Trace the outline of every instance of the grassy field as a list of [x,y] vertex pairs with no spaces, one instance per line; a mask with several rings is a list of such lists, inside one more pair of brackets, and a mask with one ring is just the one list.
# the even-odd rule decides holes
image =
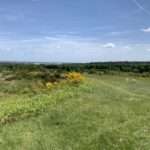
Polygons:
[[[64,97],[62,100],[57,102],[53,107],[49,107],[46,111],[36,115],[32,115],[16,121],[12,121],[0,124],[0,149],[3,150],[62,150],[60,149],[69,150],[71,149],[76,150],[144,150],[150,150],[150,78],[143,78],[137,77],[133,79],[131,77],[123,76],[96,76],[92,75],[87,77],[91,84],[92,90],[87,91],[83,90],[71,96]],[[5,99],[3,99],[1,103],[4,103]]]

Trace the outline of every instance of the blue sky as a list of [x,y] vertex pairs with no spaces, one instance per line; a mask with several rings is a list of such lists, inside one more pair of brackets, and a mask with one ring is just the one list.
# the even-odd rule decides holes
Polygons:
[[58,62],[79,62],[102,61],[150,61],[150,0],[0,0],[0,61],[35,61]]

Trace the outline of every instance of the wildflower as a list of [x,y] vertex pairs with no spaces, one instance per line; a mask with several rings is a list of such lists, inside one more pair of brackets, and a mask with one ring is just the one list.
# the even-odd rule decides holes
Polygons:
[[51,89],[53,88],[53,84],[50,82],[48,82],[45,84],[46,88]]

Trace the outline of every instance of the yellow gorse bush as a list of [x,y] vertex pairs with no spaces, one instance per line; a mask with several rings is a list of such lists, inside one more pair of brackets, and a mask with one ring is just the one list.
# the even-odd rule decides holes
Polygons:
[[54,83],[48,82],[45,84],[46,88],[51,89],[55,86],[52,84]]
[[67,84],[69,82],[65,79],[59,82],[60,87],[61,86],[63,86]]
[[32,71],[34,72],[30,72],[30,75],[34,76],[44,74],[42,72],[38,71]]
[[70,83],[83,83],[85,79],[79,72],[70,72],[65,76],[67,77],[66,80]]
[[51,89],[55,87],[63,86],[69,84],[79,84],[84,82],[85,80],[85,79],[80,73],[76,72],[70,72],[66,75],[66,79],[59,81],[61,82],[57,82],[51,83],[53,82],[47,82],[45,85],[45,86],[47,89]]

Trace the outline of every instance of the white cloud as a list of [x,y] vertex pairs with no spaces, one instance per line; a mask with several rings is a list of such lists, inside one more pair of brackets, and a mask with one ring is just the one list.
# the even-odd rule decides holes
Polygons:
[[108,43],[101,46],[103,48],[115,48],[115,44],[113,43]]
[[102,26],[88,27],[84,29],[89,30],[96,30],[94,31],[98,30],[102,30],[111,29],[115,28],[115,26],[109,25],[104,25],[106,26]]
[[116,31],[108,33],[107,35],[114,36],[120,35],[129,34],[133,32],[134,31],[128,30],[124,30],[126,31]]
[[118,31],[114,31],[116,32],[112,32],[108,33],[108,35],[115,36],[116,35],[120,35],[122,33]]
[[[150,48],[150,44],[144,46],[143,43],[141,47],[134,46],[130,46],[132,47],[132,51],[130,51],[130,56],[129,54],[129,50],[127,50],[131,44],[132,43],[121,43],[116,41],[117,47],[116,47],[114,43],[107,43],[104,45],[97,39],[95,40],[91,38],[80,37],[74,36],[69,36],[65,35],[67,36],[51,36],[47,37],[33,38],[21,40],[9,40],[11,39],[4,40],[0,40],[0,60],[8,60],[29,61],[37,61],[58,62],[81,62],[102,61],[127,60],[148,60],[150,59],[150,55],[147,55],[146,50]],[[141,50],[145,48],[145,53]]]
[[0,48],[0,51],[6,51],[4,52],[8,51],[6,52],[13,51],[13,49],[9,48]]
[[62,48],[60,46],[56,46],[57,50],[58,49]]
[[[10,54],[11,54],[15,53],[15,49],[10,48],[6,47],[1,47],[0,50],[0,54],[7,54],[5,55]],[[1,56],[0,59],[2,59]]]
[[[20,14],[0,14],[0,19],[10,21],[16,21],[20,20],[25,19],[26,15],[27,14],[22,14],[24,13]],[[26,17],[26,19],[27,19],[27,18]]]
[[122,49],[131,50],[131,47],[129,46],[125,46],[121,47]]
[[144,29],[140,30],[147,33],[150,33],[150,26],[149,28]]
[[141,43],[138,43],[134,44],[134,46],[142,46],[142,44]]
[[148,52],[150,52],[150,49],[147,49]]

